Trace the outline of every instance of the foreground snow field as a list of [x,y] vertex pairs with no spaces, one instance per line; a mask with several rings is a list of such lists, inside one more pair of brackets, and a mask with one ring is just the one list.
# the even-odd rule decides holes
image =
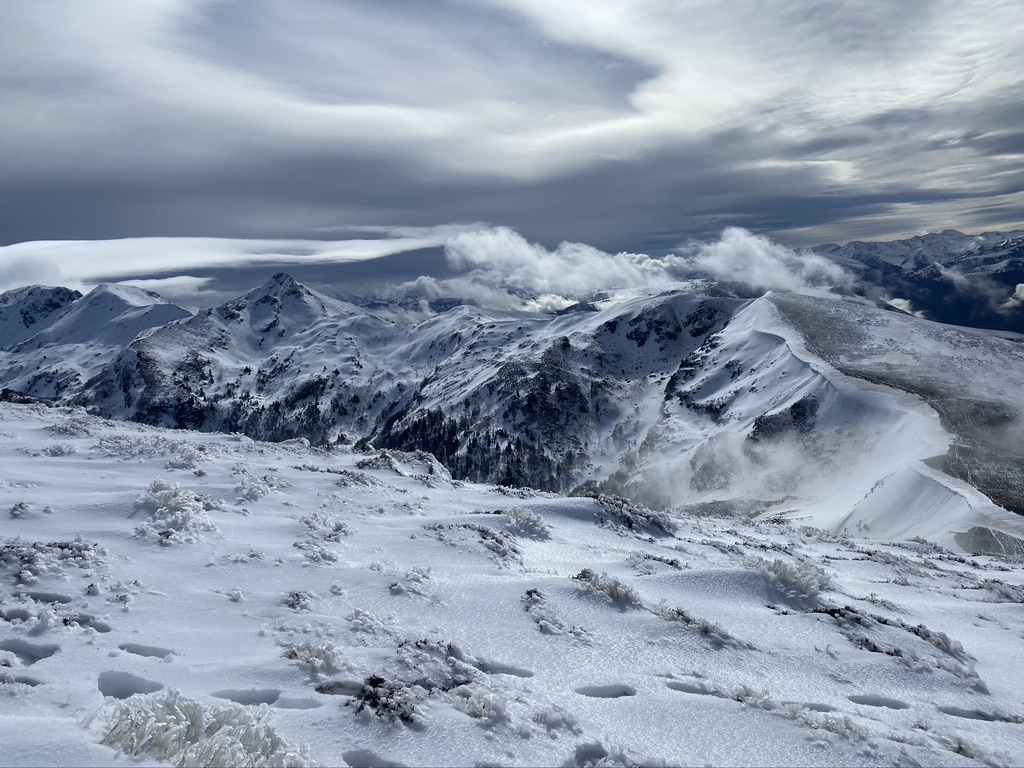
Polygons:
[[[428,454],[355,453],[102,421],[74,410],[0,404],[0,758],[3,764],[117,764],[160,763],[416,765],[712,764],[716,765],[1019,764],[1024,757],[1024,572],[1018,563],[960,553],[922,539],[870,540],[784,521],[779,515],[682,517],[603,498],[576,498],[456,482]],[[857,500],[836,498],[836,515]]]

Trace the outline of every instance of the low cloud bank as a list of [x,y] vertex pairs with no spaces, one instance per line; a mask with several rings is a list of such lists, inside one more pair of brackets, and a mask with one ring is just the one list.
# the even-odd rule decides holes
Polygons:
[[[0,247],[0,291],[35,283],[79,288],[93,284],[127,279],[180,278],[198,269],[273,266],[341,264],[373,260],[400,253],[445,245],[453,234],[478,225],[444,225],[436,227],[366,227],[349,229],[380,235],[374,238],[330,240],[198,238],[176,237],[129,238],[116,240],[36,241]],[[179,280],[177,288],[185,287]]]
[[705,278],[741,284],[757,291],[778,290],[820,294],[835,286],[849,287],[853,282],[852,275],[820,255],[794,250],[739,228],[725,229],[718,241],[685,243],[675,253],[660,257],[628,252],[608,253],[582,243],[563,242],[552,250],[528,241],[512,229],[500,227],[461,233],[448,240],[445,253],[449,266],[465,274],[444,281],[425,277],[399,287],[400,291],[416,292],[429,298],[458,297],[496,308],[525,308],[551,311],[592,297],[597,293],[636,289],[654,289],[692,279]]

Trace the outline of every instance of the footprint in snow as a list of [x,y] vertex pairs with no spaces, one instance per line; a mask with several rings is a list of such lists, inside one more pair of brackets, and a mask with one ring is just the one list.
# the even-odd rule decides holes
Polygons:
[[278,700],[282,692],[280,689],[258,689],[236,690],[227,689],[211,692],[211,696],[244,705],[275,704]]
[[124,643],[117,646],[122,650],[135,655],[163,659],[167,660],[173,653],[172,650],[156,646],[152,646],[134,643]]
[[1024,717],[1011,715],[1007,715],[994,712],[988,712],[976,709],[966,709],[954,706],[937,706],[938,711],[947,715],[960,718],[990,722],[1024,723]]
[[852,695],[847,698],[854,703],[868,706],[898,710],[906,709],[910,709],[910,704],[899,700],[872,694],[864,695]]
[[784,701],[781,703],[785,706],[796,706],[811,711],[823,713],[828,713],[836,711],[834,707],[826,704],[813,702]]
[[74,597],[61,593],[53,592],[32,591],[23,594],[36,602],[41,603],[50,603],[69,604],[73,601]]
[[637,692],[635,688],[624,684],[611,684],[609,685],[582,686],[575,689],[575,692],[581,695],[593,698],[618,698],[635,696]]
[[307,710],[323,707],[322,703],[313,699],[305,698],[290,698],[280,697],[274,702],[273,707],[280,709]]
[[0,641],[0,650],[8,651],[16,655],[24,665],[29,666],[43,659],[48,658],[61,650],[61,646],[54,644],[33,644],[18,638]]
[[363,768],[404,768],[404,764],[384,758],[372,751],[367,749],[355,749],[342,753],[342,758],[349,766]]
[[12,675],[5,672],[0,672],[0,685],[8,684],[19,684],[34,687],[41,685],[41,681],[31,677],[22,675]]
[[699,695],[705,695],[720,698],[726,698],[725,694],[718,690],[710,687],[702,683],[691,683],[673,680],[666,683],[666,687],[672,690],[684,693]]
[[97,687],[103,696],[119,699],[126,699],[135,694],[147,694],[156,692],[164,688],[163,684],[153,681],[123,671],[107,671],[100,674],[97,681]]

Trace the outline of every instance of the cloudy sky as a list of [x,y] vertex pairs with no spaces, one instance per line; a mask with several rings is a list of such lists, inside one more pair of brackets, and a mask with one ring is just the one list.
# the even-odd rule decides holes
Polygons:
[[[395,253],[422,253],[425,265],[454,233],[500,225],[552,250],[564,240],[605,250],[662,253],[691,238],[714,238],[733,225],[789,245],[913,235],[921,231],[1007,229],[1024,225],[1024,5],[1017,0],[771,0],[40,0],[2,5],[0,20],[0,246],[34,240],[189,237],[173,248],[149,239],[146,261],[79,243],[77,255],[37,248],[0,249],[0,279],[46,277],[49,262],[61,262],[63,274],[98,271],[72,264],[101,264],[114,277],[183,274],[284,253],[283,263],[357,263]],[[415,261],[390,259],[388,269],[415,273]],[[241,239],[271,239],[273,244],[242,244]],[[309,240],[348,241],[310,246]]]

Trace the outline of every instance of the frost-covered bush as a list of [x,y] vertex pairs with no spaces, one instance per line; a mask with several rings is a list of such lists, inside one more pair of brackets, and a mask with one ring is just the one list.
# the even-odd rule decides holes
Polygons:
[[195,469],[203,458],[202,454],[195,446],[182,442],[178,442],[169,446],[170,455],[166,464],[166,469]]
[[0,541],[0,567],[11,574],[16,583],[28,584],[32,583],[45,574],[56,573],[69,568],[89,569],[99,567],[105,563],[108,552],[97,544],[86,543],[80,536],[73,541],[37,542],[27,542],[17,538]]
[[207,511],[222,508],[218,502],[208,500],[192,492],[158,478],[137,498],[136,507],[151,510],[150,519],[135,528],[135,535],[142,538],[153,537],[165,546],[185,542],[192,543],[198,540],[198,534],[217,530],[217,526],[208,516]]
[[318,540],[307,538],[293,543],[293,547],[299,550],[311,563],[318,564],[326,564],[338,562],[340,558],[338,554],[327,547]]
[[486,691],[477,691],[463,690],[464,696],[456,696],[451,698],[454,707],[468,716],[477,720],[485,727],[491,727],[503,724],[510,724],[513,719],[508,706],[508,699],[503,696]]
[[512,507],[504,511],[508,519],[507,530],[514,535],[542,540],[550,539],[551,527],[536,513],[519,507]]
[[316,593],[307,591],[292,591],[287,594],[283,602],[286,607],[299,612],[308,612],[312,610],[313,604],[313,600],[320,598]]
[[51,425],[47,427],[48,431],[55,435],[74,437],[85,437],[91,435],[91,429],[88,420],[80,416],[72,416],[65,420]]
[[64,442],[56,442],[48,445],[42,449],[42,453],[48,456],[53,457],[67,456],[76,453],[76,449],[68,443]]
[[299,667],[305,671],[312,680],[319,680],[324,677],[351,670],[351,665],[334,645],[322,643],[307,642],[299,644],[288,644],[284,645],[283,657],[295,661]]
[[752,645],[741,641],[719,625],[705,619],[691,616],[688,612],[680,608],[669,608],[663,604],[651,610],[654,614],[667,621],[677,622],[692,628],[715,648],[731,647],[735,648],[754,649]]
[[147,757],[166,761],[176,766],[316,766],[306,746],[289,744],[268,724],[269,710],[265,704],[254,709],[232,704],[209,706],[175,691],[145,696],[136,695],[109,705],[100,715],[108,729],[101,743],[117,748],[133,757]]
[[623,609],[631,608],[640,610],[644,607],[642,599],[637,591],[619,580],[604,573],[599,575],[589,569],[583,569],[580,573],[573,577],[583,591],[603,594],[613,603]]
[[269,474],[265,474],[258,478],[245,475],[236,487],[239,502],[255,502],[268,495],[273,491],[290,487],[290,483],[284,481]]
[[406,683],[389,681],[378,675],[371,675],[364,682],[354,699],[358,702],[355,712],[358,715],[368,711],[381,719],[390,722],[401,722],[407,725],[414,725],[420,718],[418,707],[425,697],[425,690],[418,686],[412,686]]
[[762,573],[771,584],[788,600],[795,602],[816,602],[821,592],[831,587],[831,579],[825,571],[814,565],[807,563],[788,564],[778,559],[770,561],[760,558],[751,561],[747,565]]
[[344,536],[350,535],[351,531],[346,523],[335,516],[322,512],[316,512],[303,517],[299,521],[308,528],[316,538],[326,542],[337,543]]
[[599,514],[599,523],[607,524],[612,522],[610,518],[616,519],[620,525],[631,531],[644,532],[649,532],[672,535],[678,530],[677,524],[667,513],[651,510],[641,505],[629,501],[621,497],[608,494],[600,494],[595,498],[601,510]]
[[413,567],[405,573],[404,578],[391,584],[390,589],[391,593],[396,595],[407,594],[412,594],[420,596],[428,596],[428,582],[432,579],[431,574],[431,568],[427,567]]

